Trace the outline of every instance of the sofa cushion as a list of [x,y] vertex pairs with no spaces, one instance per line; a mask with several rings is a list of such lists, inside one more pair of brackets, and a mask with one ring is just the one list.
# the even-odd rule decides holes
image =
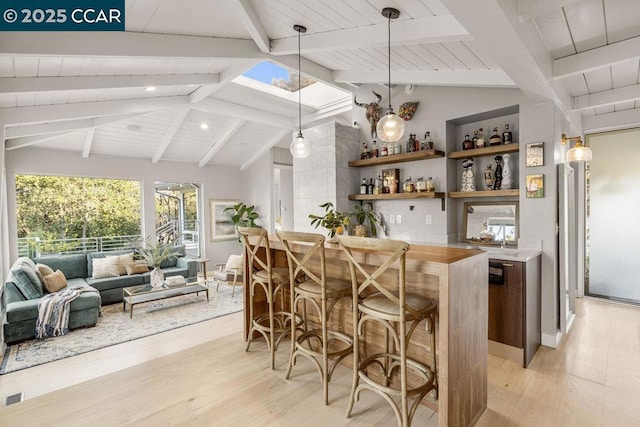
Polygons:
[[139,275],[124,276],[105,278],[98,279],[92,278],[87,278],[86,281],[89,285],[95,288],[100,291],[112,289],[115,289],[132,286],[139,285],[144,283],[143,279],[143,275],[137,274]]
[[133,252],[130,252],[130,253],[119,255],[112,256],[107,254],[107,258],[116,257],[118,258],[118,274],[121,275],[126,275],[127,273],[126,266],[131,263],[133,262]]
[[66,287],[67,287],[67,281],[64,275],[61,270],[57,270],[54,273],[44,276],[44,286],[46,290],[50,293],[54,293]]
[[185,245],[181,245],[179,246],[175,246],[170,249],[170,252],[176,255],[175,257],[172,257],[164,261],[160,264],[160,268],[176,267],[177,259],[179,257],[184,257],[186,254],[186,249]]
[[24,297],[26,299],[31,299],[40,298],[43,294],[43,285],[36,273],[29,263],[22,261],[24,259],[19,259],[11,268],[12,277],[11,280]]
[[[6,308],[6,318],[8,323],[20,322],[21,321],[37,319],[38,315],[38,305],[41,299],[34,299],[36,300],[19,301],[8,304]],[[99,307],[101,302],[100,296],[98,292],[83,292],[74,300],[70,304],[70,311],[73,312]]]
[[141,274],[145,273],[149,271],[149,268],[145,261],[141,260],[137,260],[139,261],[134,261],[126,265],[125,267],[127,275],[140,274]]
[[82,253],[80,254],[48,255],[40,257],[34,258],[34,262],[45,264],[52,268],[54,271],[60,269],[68,280],[74,278],[85,278],[89,276],[87,273],[87,268],[86,255]]
[[50,274],[54,274],[54,270],[46,264],[38,263],[40,264],[36,264],[37,271],[39,272],[42,277],[44,277]]
[[119,277],[119,271],[118,266],[119,258],[116,256],[113,257],[97,258],[92,259],[92,278],[96,279],[112,277]]

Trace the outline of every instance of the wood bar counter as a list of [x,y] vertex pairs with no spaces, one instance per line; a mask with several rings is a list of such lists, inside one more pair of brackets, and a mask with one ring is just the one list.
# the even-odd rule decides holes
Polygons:
[[[422,245],[412,245],[406,260],[406,291],[429,297],[438,302],[437,339],[437,359],[438,401],[427,397],[422,402],[438,411],[439,426],[465,426],[474,425],[485,410],[487,404],[488,294],[488,255],[485,251]],[[340,277],[350,280],[349,267],[345,256],[337,244],[326,243],[327,273],[328,277]],[[429,363],[429,338],[423,326],[419,326],[414,333],[409,349],[410,357]],[[352,335],[350,300],[344,299],[336,308],[337,313],[332,314],[331,326]],[[366,353],[382,347],[382,333],[368,326],[365,333],[363,349]],[[276,236],[270,236],[270,245],[275,266],[287,266],[286,255],[280,242]],[[366,265],[377,266],[381,264],[376,254],[364,252],[353,253],[361,258]],[[254,315],[266,311],[263,295],[255,297]],[[250,322],[248,307],[245,307],[244,331],[246,340]],[[389,274],[390,290],[395,286],[397,278]],[[277,359],[288,358],[286,350],[280,349]],[[246,305],[248,300],[248,286],[244,286]],[[346,364],[351,365],[352,359],[347,357]],[[295,244],[291,247],[295,253]],[[420,424],[416,418],[415,425]]]

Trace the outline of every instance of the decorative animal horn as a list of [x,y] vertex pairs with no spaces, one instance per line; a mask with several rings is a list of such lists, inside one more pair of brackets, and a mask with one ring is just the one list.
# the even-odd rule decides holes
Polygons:
[[374,95],[375,95],[377,99],[376,103],[380,103],[382,99],[382,96],[374,91],[372,91]]
[[358,103],[357,100],[357,96],[358,95],[354,96],[354,103],[355,105],[360,107],[367,108],[368,106],[368,104],[362,103]]

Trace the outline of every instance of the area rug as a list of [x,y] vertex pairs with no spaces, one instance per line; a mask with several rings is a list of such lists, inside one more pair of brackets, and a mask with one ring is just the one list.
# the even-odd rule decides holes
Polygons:
[[68,335],[40,340],[31,340],[8,346],[0,367],[0,375],[84,353],[178,328],[240,311],[243,307],[242,293],[236,293],[235,297],[231,297],[232,287],[220,286],[218,293],[213,285],[209,291],[210,299],[208,303],[203,293],[199,295],[192,294],[138,305],[134,306],[133,319],[129,319],[129,311],[123,312],[122,303],[102,307],[102,314],[95,327],[71,330]]

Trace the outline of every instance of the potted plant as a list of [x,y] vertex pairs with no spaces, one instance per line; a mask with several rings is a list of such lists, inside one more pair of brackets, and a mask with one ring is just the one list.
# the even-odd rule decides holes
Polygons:
[[152,244],[147,240],[144,247],[140,246],[137,248],[137,252],[140,258],[141,258],[146,262],[148,266],[154,268],[151,272],[150,283],[152,287],[159,287],[163,285],[164,278],[164,274],[161,268],[163,262],[177,257],[179,255],[172,250],[173,246],[172,244],[160,245],[162,244]]
[[231,219],[236,227],[261,227],[254,222],[260,217],[258,213],[255,209],[255,205],[249,206],[242,202],[229,207],[225,208],[223,212],[231,211],[232,215]]
[[354,217],[357,223],[355,235],[364,237],[366,233],[366,226],[368,225],[371,231],[371,237],[377,237],[377,227],[378,225],[382,226],[382,220],[379,214],[373,210],[373,204],[369,202],[363,205],[358,204],[354,206],[354,211],[349,215]]
[[336,234],[342,234],[344,231],[344,227],[348,226],[350,222],[350,215],[336,210],[331,202],[326,202],[326,203],[319,205],[325,211],[324,215],[320,216],[312,214],[307,215],[311,220],[311,224],[317,228],[320,226],[327,229],[329,237],[333,239]]

